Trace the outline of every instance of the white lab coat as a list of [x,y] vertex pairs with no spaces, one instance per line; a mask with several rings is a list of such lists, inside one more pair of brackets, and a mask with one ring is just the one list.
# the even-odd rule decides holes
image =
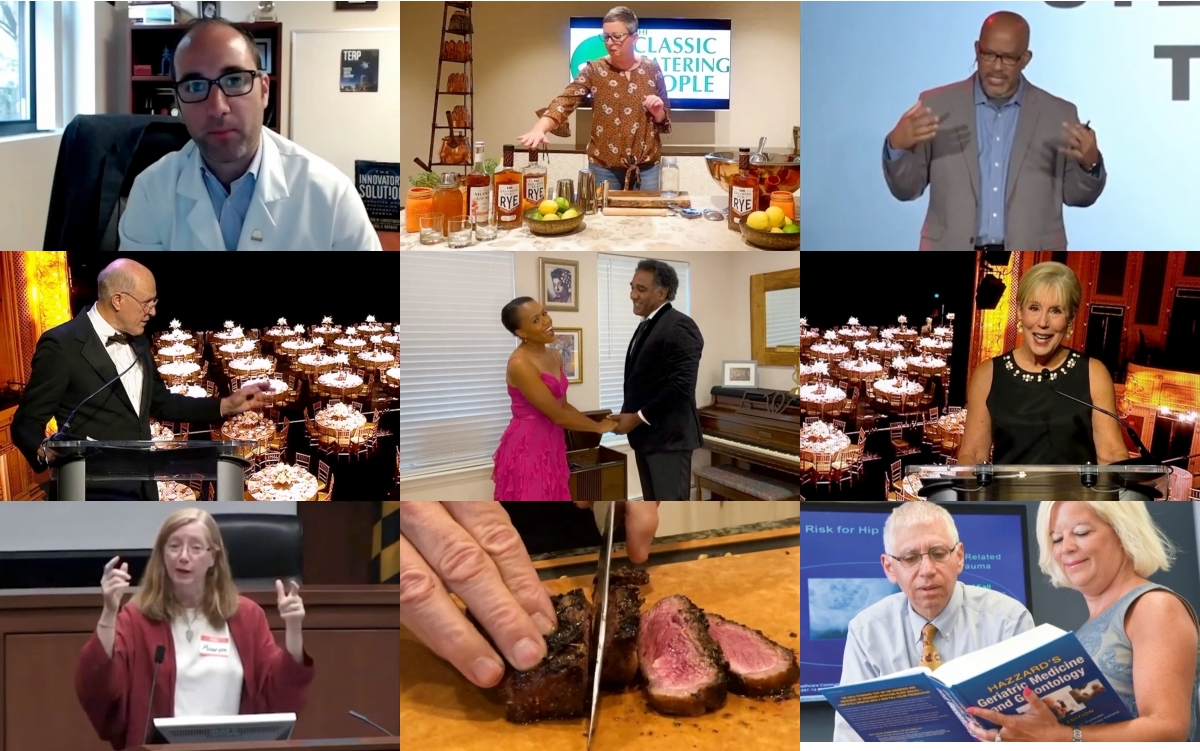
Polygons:
[[[262,131],[262,160],[255,187],[236,250],[270,251],[383,250],[352,180],[328,162],[265,127]],[[135,180],[119,224],[120,250],[226,251],[226,247],[212,203],[201,174],[202,157],[194,140],[178,151],[168,154],[143,171]]]

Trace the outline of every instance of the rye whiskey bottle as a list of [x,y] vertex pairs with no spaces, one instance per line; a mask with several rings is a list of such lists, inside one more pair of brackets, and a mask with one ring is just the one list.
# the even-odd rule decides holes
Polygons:
[[474,146],[474,168],[466,177],[467,197],[467,213],[474,222],[488,223],[492,203],[491,196],[491,176],[484,170],[485,150],[485,145],[483,141],[475,141]]
[[730,179],[728,229],[740,232],[739,224],[751,213],[755,210],[758,187],[758,179],[750,170],[750,161],[749,148],[739,148],[739,172]]
[[522,204],[521,209],[522,213],[530,208],[537,207],[546,196],[547,169],[538,164],[538,152],[532,148],[529,152],[530,163],[522,170],[522,179],[521,196]]
[[494,212],[499,229],[505,230],[518,228],[522,225],[521,206],[521,173],[514,169],[514,146],[510,144],[503,147],[503,168],[494,172]]

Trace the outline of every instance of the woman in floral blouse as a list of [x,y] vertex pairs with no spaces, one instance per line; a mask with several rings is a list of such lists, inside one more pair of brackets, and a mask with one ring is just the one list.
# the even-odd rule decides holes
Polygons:
[[657,63],[634,52],[638,26],[637,16],[626,6],[617,6],[603,18],[603,38],[609,53],[606,57],[586,63],[575,80],[544,109],[537,112],[540,118],[531,131],[517,138],[520,143],[531,149],[548,142],[547,132],[563,137],[570,135],[568,117],[589,94],[593,97],[593,125],[586,151],[598,184],[607,181],[612,189],[637,189],[655,191],[659,189],[658,163],[661,153],[660,133],[671,133],[670,109],[664,77]]

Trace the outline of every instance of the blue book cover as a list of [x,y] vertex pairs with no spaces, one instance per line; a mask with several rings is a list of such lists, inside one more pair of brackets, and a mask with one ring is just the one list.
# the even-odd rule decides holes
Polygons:
[[[1030,711],[1022,693],[1028,687],[1058,716],[1061,723],[1072,726],[1120,722],[1134,717],[1085,650],[1074,633],[1046,624],[1000,643],[950,661],[933,671],[920,667],[865,682],[825,689],[820,692],[864,741],[978,741],[966,728],[971,719],[964,708],[975,706],[1013,715]],[[984,728],[994,728],[993,723],[974,718]]]

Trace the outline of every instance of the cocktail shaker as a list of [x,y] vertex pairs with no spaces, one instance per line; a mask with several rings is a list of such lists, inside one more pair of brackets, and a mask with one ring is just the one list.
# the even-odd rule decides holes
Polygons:
[[556,197],[565,197],[569,203],[575,203],[574,185],[572,179],[561,179],[557,181],[555,195]]
[[598,209],[598,197],[596,189],[595,172],[586,168],[579,171],[578,178],[577,202],[583,211],[585,215],[595,214]]

